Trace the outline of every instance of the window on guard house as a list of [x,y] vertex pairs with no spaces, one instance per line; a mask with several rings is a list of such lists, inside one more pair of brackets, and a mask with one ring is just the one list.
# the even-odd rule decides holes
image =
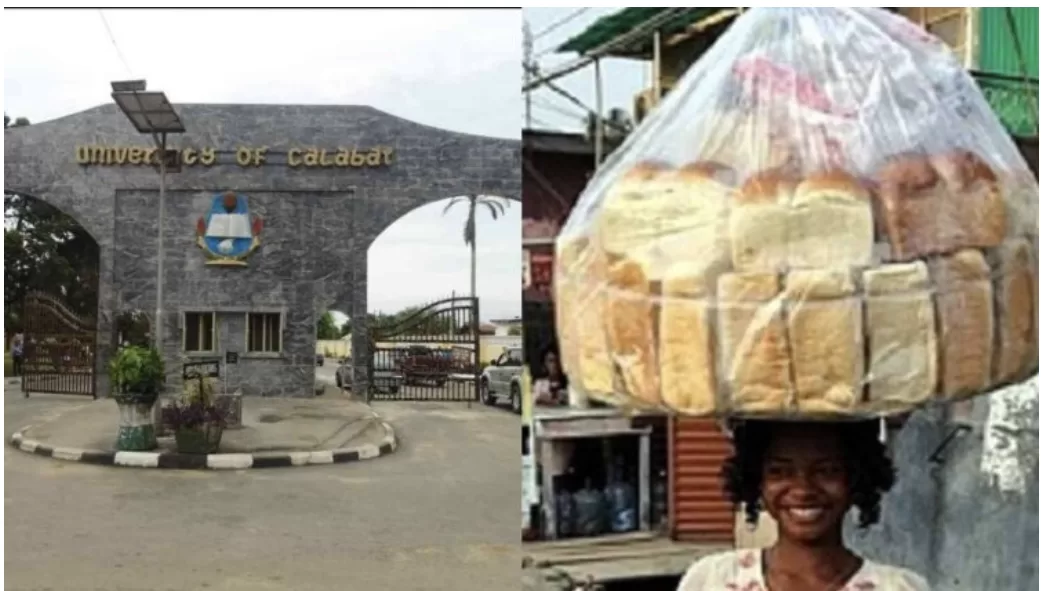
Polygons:
[[264,352],[277,353],[281,351],[281,313],[250,313],[248,317],[248,330],[247,339],[249,352]]
[[185,352],[213,352],[215,348],[215,333],[216,325],[214,312],[185,312],[184,316],[183,331],[183,348]]

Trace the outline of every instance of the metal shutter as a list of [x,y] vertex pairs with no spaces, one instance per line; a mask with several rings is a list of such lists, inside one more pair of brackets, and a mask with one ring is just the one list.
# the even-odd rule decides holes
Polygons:
[[669,438],[670,473],[670,520],[673,538],[680,541],[712,542],[735,544],[735,513],[731,504],[724,495],[720,472],[723,461],[731,454],[731,447],[728,439],[714,420],[677,417],[670,419],[672,433]]

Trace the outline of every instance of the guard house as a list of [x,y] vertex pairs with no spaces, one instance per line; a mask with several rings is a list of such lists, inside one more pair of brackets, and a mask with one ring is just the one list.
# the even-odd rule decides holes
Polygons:
[[[364,106],[188,105],[174,106],[188,131],[168,138],[168,147],[177,149],[180,171],[167,173],[163,216],[162,354],[168,366],[168,387],[180,387],[182,362],[237,353],[238,363],[227,375],[229,388],[240,388],[246,396],[312,396],[315,374],[316,320],[325,310],[340,309],[351,316],[354,375],[366,377],[370,346],[367,327],[368,247],[384,229],[417,206],[454,196],[478,193],[520,200],[520,146],[517,140],[472,136],[425,126]],[[61,301],[41,307],[70,332],[87,331],[92,354],[83,371],[92,373],[88,394],[108,395],[107,364],[115,346],[115,318],[124,311],[143,311],[155,327],[157,303],[159,192],[158,155],[151,137],[139,134],[116,105],[105,105],[44,123],[5,130],[4,192],[33,196],[76,218],[99,244],[99,309],[88,330],[61,312]],[[365,379],[355,379],[354,388],[360,395],[368,387]]]

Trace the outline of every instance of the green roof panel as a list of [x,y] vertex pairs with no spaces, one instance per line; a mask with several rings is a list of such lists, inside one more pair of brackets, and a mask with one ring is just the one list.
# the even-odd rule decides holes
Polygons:
[[[600,18],[583,31],[557,47],[556,52],[573,52],[584,54],[634,29],[667,9],[663,8],[634,8],[623,9],[615,13]],[[725,8],[690,8],[661,25],[659,29],[663,35],[672,35],[683,31],[689,26]],[[647,35],[615,49],[608,54],[623,57],[635,57],[651,53],[652,47],[652,35]]]

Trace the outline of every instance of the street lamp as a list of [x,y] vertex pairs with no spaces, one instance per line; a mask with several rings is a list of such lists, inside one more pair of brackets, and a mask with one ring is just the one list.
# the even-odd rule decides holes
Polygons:
[[185,132],[185,127],[164,93],[160,91],[147,91],[145,80],[111,82],[112,96],[117,105],[132,123],[138,132],[151,135],[157,147],[160,178],[158,218],[158,247],[156,293],[155,340],[157,351],[163,353],[163,289],[164,247],[163,238],[166,182],[166,172],[170,168],[177,173],[181,165],[177,150],[167,151],[167,134]]

